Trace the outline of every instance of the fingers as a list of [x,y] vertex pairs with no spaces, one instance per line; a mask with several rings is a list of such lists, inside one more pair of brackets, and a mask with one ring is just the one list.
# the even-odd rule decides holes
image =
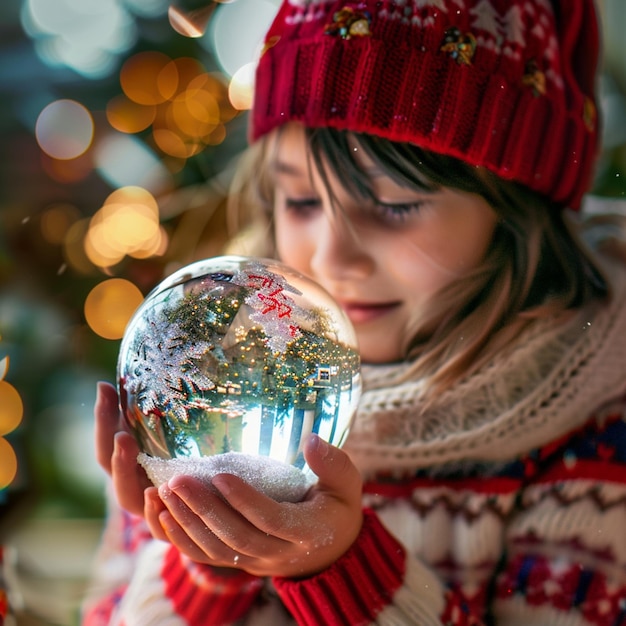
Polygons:
[[156,487],[149,487],[144,492],[144,518],[153,537],[158,540],[170,542],[188,557],[198,562],[208,562],[207,555],[189,535],[165,506]]
[[318,477],[317,490],[326,492],[342,500],[352,503],[356,500],[361,501],[362,482],[360,474],[345,452],[321,439],[318,435],[313,434],[306,441],[304,445],[304,456],[309,466]]
[[[294,526],[285,523],[288,518],[286,511],[290,508],[294,508],[292,503],[279,503],[251,486],[239,477],[231,474],[218,474],[212,480],[212,484],[219,492],[228,505],[228,509],[234,509],[246,523],[240,527],[249,526],[259,530],[267,537],[272,537],[281,541],[293,541]],[[232,540],[228,542],[239,551],[247,553],[246,541],[247,537],[238,537],[236,544]]]
[[161,513],[166,510],[160,498],[156,487],[149,487],[144,490],[144,518],[153,537],[158,540],[167,541],[167,536],[164,527],[161,523],[160,518]]
[[[228,479],[233,479],[238,483],[237,494],[245,505],[240,509],[231,502],[226,502],[215,489],[183,476],[176,477],[160,489],[160,495],[169,511],[184,528],[187,534],[211,556],[214,561],[218,561],[227,566],[231,564],[235,555],[257,557],[261,554],[275,553],[285,547],[282,540],[274,536],[268,525],[262,525],[266,517],[273,517],[272,513],[266,511],[266,504],[276,503],[256,491],[234,476],[227,475]],[[248,517],[252,509],[257,514],[258,520],[249,521]]]
[[111,459],[113,452],[113,441],[115,433],[119,430],[121,418],[119,410],[117,393],[114,386],[105,382],[99,382],[97,388],[97,395],[94,408],[95,426],[96,459],[101,466],[107,473],[111,474]]
[[137,457],[139,450],[137,443],[131,434],[121,431],[115,434],[114,439],[113,453],[111,459],[111,476],[114,489],[121,507],[133,514],[142,515],[144,510],[144,490],[151,485],[144,471],[137,463]]
[[97,395],[94,408],[95,424],[95,437],[96,457],[98,462],[111,477],[114,489],[120,506],[133,514],[142,515],[144,510],[144,490],[150,483],[141,467],[137,464],[138,446],[133,436],[124,430],[123,421],[119,408],[117,391],[113,385],[105,382],[99,382],[97,388]]
[[[213,552],[207,549],[208,540],[199,541],[190,536],[188,530],[181,525],[168,509],[164,509],[159,515],[158,521],[166,540],[173,545],[182,553],[195,562],[219,566],[223,564],[222,560],[217,560],[209,554]],[[211,534],[209,530],[205,528],[206,535],[210,538]]]

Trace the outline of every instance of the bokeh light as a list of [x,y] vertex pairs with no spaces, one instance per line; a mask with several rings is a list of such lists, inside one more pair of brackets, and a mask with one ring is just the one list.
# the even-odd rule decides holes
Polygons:
[[229,98],[233,107],[239,110],[247,110],[251,108],[253,100],[254,78],[256,64],[252,63],[247,63],[234,73],[229,86]]
[[10,357],[6,356],[2,359],[0,359],[0,380],[3,380],[5,378],[8,371],[9,363],[9,358]]
[[4,380],[0,380],[0,436],[6,435],[16,429],[21,422],[23,414],[23,405],[22,400],[17,390],[11,384]]
[[169,107],[168,116],[171,126],[177,129],[180,133],[193,138],[200,138],[211,133],[220,122],[220,110],[216,98],[208,91],[199,89],[187,90],[175,98]]
[[91,220],[85,239],[85,254],[94,265],[105,268],[113,266],[120,262],[126,255],[144,258],[152,251],[157,251],[161,249],[162,230],[160,226],[160,220],[158,204],[150,192],[140,187],[131,186],[119,189],[110,194],[102,208],[98,210]]
[[61,159],[53,158],[42,152],[41,157],[42,168],[50,178],[63,184],[72,184],[84,180],[93,170],[93,161],[91,149],[75,158],[69,159]]
[[66,235],[72,224],[80,218],[80,212],[78,208],[70,204],[59,203],[49,206],[43,213],[40,220],[40,227],[43,238],[50,243],[56,245],[62,245]]
[[156,113],[156,109],[154,105],[143,105],[133,101],[122,94],[112,99],[107,105],[106,110],[107,120],[112,127],[121,132],[128,133],[137,133],[142,131],[149,127],[154,120]]
[[205,33],[207,25],[215,7],[214,3],[210,3],[203,7],[193,10],[187,11],[175,5],[170,5],[168,12],[168,16],[170,24],[175,31],[180,34],[187,37],[196,38],[200,37]]
[[118,56],[132,47],[137,39],[137,26],[131,14],[120,0],[25,0],[22,6],[21,19],[24,30],[34,41],[36,51],[43,62],[52,67],[66,66],[89,78],[100,78],[107,75],[113,70]]
[[140,290],[131,282],[125,279],[117,278],[112,278],[104,281],[95,286],[88,295],[85,301],[84,312],[87,323],[93,332],[106,339],[116,340],[122,337],[127,324],[131,316],[144,299]]
[[[206,146],[220,144],[226,136],[225,124],[237,115],[237,107],[233,107],[229,98],[227,82],[221,74],[208,73],[198,59],[184,56],[172,59],[163,53],[154,51],[144,51],[134,55],[125,62],[119,75],[123,94],[110,101],[107,107],[107,118],[112,127],[124,133],[138,133],[152,125],[151,134],[154,146],[164,155],[185,161],[203,151]],[[109,157],[106,164],[117,162]]]
[[63,245],[63,253],[65,261],[70,268],[75,272],[79,274],[88,275],[93,274],[97,267],[90,261],[85,251],[84,241],[89,230],[90,219],[84,218],[76,221],[70,226],[64,238]]
[[159,76],[159,83],[167,83],[171,74],[177,75],[178,81],[177,87],[168,99],[172,99],[177,93],[182,93],[195,78],[204,72],[204,68],[198,59],[195,58],[182,56],[172,60]]
[[165,153],[177,158],[186,159],[195,155],[201,151],[202,146],[199,142],[186,138],[182,137],[177,133],[166,128],[158,129],[153,130],[153,139],[156,145]]
[[131,101],[141,105],[154,105],[164,102],[173,96],[178,86],[179,79],[176,65],[171,63],[171,59],[163,53],[155,51],[146,51],[134,55],[125,62],[120,71],[120,82],[123,92]]
[[11,384],[4,380],[8,372],[9,366],[9,357],[6,356],[0,360],[0,491],[9,486],[16,476],[18,467],[17,456],[12,446],[4,436],[15,430],[21,423],[24,410],[23,403],[18,391]]
[[225,4],[220,4],[211,18],[205,35],[200,41],[206,48],[214,53],[224,72],[231,78],[242,67],[248,63],[255,62],[261,49],[264,35],[276,14],[277,2],[268,0],[237,0],[236,2]]
[[167,9],[170,0],[125,0],[125,3],[132,12],[140,16],[153,18],[158,16],[164,14]]
[[226,138],[227,133],[226,128],[223,124],[220,124],[207,136],[204,138],[204,142],[208,145],[218,145],[223,142]]
[[219,112],[221,121],[227,123],[237,115],[237,110],[231,106],[230,100],[228,94],[228,86],[221,74],[213,73],[206,73],[202,72],[190,81],[187,87],[187,92],[192,94],[196,92],[210,94],[215,100],[219,106]]
[[144,141],[133,135],[117,133],[110,133],[99,141],[94,150],[94,159],[97,170],[101,177],[114,188],[134,185],[143,187],[155,193],[168,189],[172,184],[170,173],[153,149]]
[[16,454],[11,445],[5,438],[0,437],[0,490],[1,490],[9,486],[13,481],[17,473],[17,468],[18,466]]
[[41,149],[52,158],[59,159],[73,159],[81,155],[90,147],[94,132],[94,124],[90,113],[83,105],[72,100],[58,100],[46,106],[41,112],[37,120],[35,131],[37,140]]
[[160,226],[158,230],[154,231],[153,237],[145,237],[139,245],[135,246],[131,253],[129,255],[136,259],[146,259],[155,256],[163,256],[167,250],[169,242],[169,238],[164,227]]

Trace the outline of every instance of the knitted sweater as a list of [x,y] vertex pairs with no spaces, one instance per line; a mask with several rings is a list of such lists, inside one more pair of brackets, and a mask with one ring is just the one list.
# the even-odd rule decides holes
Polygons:
[[364,526],[350,550],[327,570],[307,579],[260,579],[242,572],[224,578],[207,566],[191,562],[170,545],[150,539],[143,522],[113,507],[103,541],[93,591],[85,606],[83,626],[212,625],[390,625],[626,626],[626,272],[615,267],[609,269],[615,294],[609,306],[593,305],[573,314],[567,321],[545,321],[532,326],[510,349],[426,406],[418,382],[394,383],[402,366],[364,367],[364,394],[346,448],[364,477]]

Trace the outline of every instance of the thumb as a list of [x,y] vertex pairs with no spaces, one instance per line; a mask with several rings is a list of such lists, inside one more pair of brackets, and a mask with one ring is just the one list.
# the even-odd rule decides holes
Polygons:
[[303,451],[306,462],[312,470],[318,477],[317,489],[334,493],[337,496],[347,500],[361,499],[362,483],[361,476],[347,454],[340,449],[326,442],[316,434],[311,434],[305,443]]

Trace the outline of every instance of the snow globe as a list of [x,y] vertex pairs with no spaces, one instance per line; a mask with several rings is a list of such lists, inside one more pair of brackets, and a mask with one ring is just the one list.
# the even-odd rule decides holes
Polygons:
[[321,286],[277,261],[252,257],[222,256],[193,263],[173,273],[148,294],[129,322],[120,346],[117,377],[122,412],[142,451],[138,460],[157,486],[179,472],[209,479],[217,472],[235,473],[275,499],[297,501],[316,479],[303,458],[302,443],[311,432],[334,445],[344,444],[361,392],[360,361],[353,327],[341,309]]

